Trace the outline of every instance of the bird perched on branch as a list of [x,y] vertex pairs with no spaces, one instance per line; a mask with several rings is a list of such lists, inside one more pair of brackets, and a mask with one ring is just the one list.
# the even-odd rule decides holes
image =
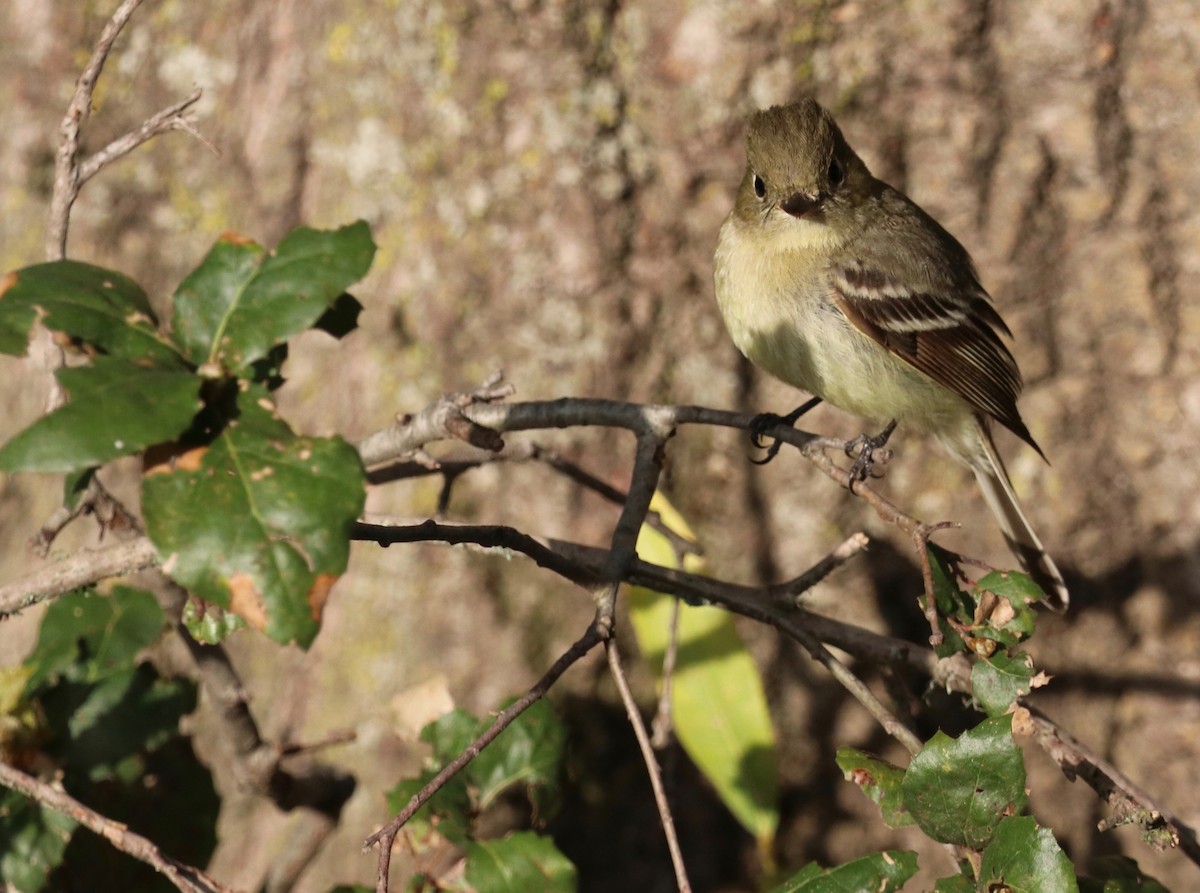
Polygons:
[[971,469],[1016,558],[1045,591],[1051,607],[1065,608],[1069,596],[1061,575],[1022,511],[990,433],[997,421],[1044,456],[1019,415],[1016,403],[1023,383],[1016,362],[1001,336],[1011,334],[980,283],[968,251],[948,232],[904,194],[875,178],[848,144],[830,114],[811,98],[756,113],[750,121],[747,143],[748,164],[733,209],[722,226],[714,261],[716,297],[731,337],[744,355],[783,381],[813,394],[815,398],[781,421],[790,423],[820,399],[867,419],[892,422],[877,438],[865,438],[855,472],[869,474],[869,453],[884,443],[896,423],[934,435],[954,457]]

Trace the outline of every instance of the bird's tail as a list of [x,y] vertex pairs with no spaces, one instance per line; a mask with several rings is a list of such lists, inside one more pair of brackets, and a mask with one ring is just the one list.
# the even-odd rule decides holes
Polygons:
[[1069,603],[1069,593],[1059,569],[1048,554],[1021,508],[1003,463],[998,454],[986,425],[982,420],[978,427],[984,454],[971,464],[979,486],[1013,553],[1023,568],[1046,593],[1048,606],[1057,612],[1065,611]]

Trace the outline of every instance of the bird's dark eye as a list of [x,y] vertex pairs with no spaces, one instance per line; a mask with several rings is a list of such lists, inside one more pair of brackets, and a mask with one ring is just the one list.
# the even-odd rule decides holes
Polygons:
[[831,160],[827,173],[829,183],[834,187],[838,186],[845,180],[845,171],[841,163],[835,158]]
[[766,194],[766,186],[764,181],[760,176],[756,174],[753,179],[753,186],[756,196],[760,199],[764,198]]

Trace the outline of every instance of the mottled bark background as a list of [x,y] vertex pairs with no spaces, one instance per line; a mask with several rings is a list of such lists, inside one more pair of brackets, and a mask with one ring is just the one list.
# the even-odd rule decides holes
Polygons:
[[[366,306],[362,329],[342,344],[314,335],[293,349],[283,413],[305,431],[360,437],[445,390],[472,385],[501,366],[524,398],[591,396],[786,411],[799,395],[745,367],[725,333],[711,292],[711,252],[742,168],[743,121],[751,110],[809,93],[826,103],[874,172],[908,192],[968,246],[1011,329],[1027,385],[1021,411],[1053,465],[1006,441],[1015,486],[1073,588],[1072,613],[1043,621],[1034,644],[1038,664],[1058,678],[1036,701],[1194,825],[1200,824],[1200,462],[1200,163],[1200,8],[1191,0],[981,0],[509,2],[151,2],[140,10],[110,57],[84,139],[93,150],[199,84],[198,128],[221,150],[219,158],[183,133],[166,135],[84,187],[67,254],[129,272],[165,307],[171,288],[225,229],[271,244],[296,223],[327,227],[366,217],[381,247],[373,271],[356,293]],[[328,753],[363,781],[301,890],[373,876],[359,842],[386,811],[380,792],[421,753],[400,739],[442,702],[483,712],[528,683],[585,626],[591,607],[577,590],[518,564],[432,547],[357,548],[311,652],[282,652],[248,634],[233,643],[266,732],[308,740],[350,724],[361,741]],[[900,635],[924,635],[913,601],[921,583],[908,546],[788,450],[765,469],[749,465],[743,436],[689,429],[670,443],[669,493],[703,537],[713,573],[743,581],[797,573],[856,528],[878,538],[871,552],[814,593],[818,609]],[[0,9],[0,259],[4,270],[41,260],[53,151],[74,80],[113,3],[11,0]],[[748,625],[776,709],[785,789],[780,860],[844,860],[879,845],[913,846],[912,835],[885,831],[874,808],[837,773],[834,745],[890,748],[857,706],[791,646]],[[620,784],[583,793],[573,806],[616,841],[605,854],[571,849],[590,889],[667,889],[665,853],[633,771],[604,763],[628,746],[597,662],[568,676],[566,707],[593,736],[597,771],[620,771]],[[615,512],[535,468],[498,467],[467,476],[456,487],[451,514],[603,544]],[[1003,562],[1003,545],[968,477],[923,440],[902,435],[882,488],[918,517],[964,523],[945,543]],[[1105,811],[1086,787],[1068,784],[1041,754],[1031,754],[1033,805],[1082,864],[1091,855],[1125,850],[1176,890],[1194,889],[1197,874],[1180,856],[1150,854],[1129,829],[1101,835],[1092,830]],[[231,885],[253,888],[304,819],[240,800],[221,773],[219,746],[199,735],[227,797],[213,872]],[[684,846],[699,890],[746,889],[754,848],[699,790],[685,797]],[[33,567],[22,543],[59,497],[57,480],[0,476],[0,579]],[[0,435],[5,439],[40,412],[46,375],[31,362],[0,358]],[[616,436],[570,432],[551,442],[618,485],[626,482],[633,444]],[[413,515],[435,507],[435,482],[374,492],[369,508]],[[3,663],[19,660],[37,628],[35,614],[0,627]],[[824,407],[805,418],[806,428],[850,436],[859,422]]]

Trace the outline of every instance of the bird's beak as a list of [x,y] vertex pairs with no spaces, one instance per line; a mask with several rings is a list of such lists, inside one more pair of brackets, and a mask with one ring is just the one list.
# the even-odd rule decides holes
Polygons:
[[800,219],[820,205],[821,199],[820,195],[811,196],[801,192],[797,192],[782,202],[780,206],[785,212]]

